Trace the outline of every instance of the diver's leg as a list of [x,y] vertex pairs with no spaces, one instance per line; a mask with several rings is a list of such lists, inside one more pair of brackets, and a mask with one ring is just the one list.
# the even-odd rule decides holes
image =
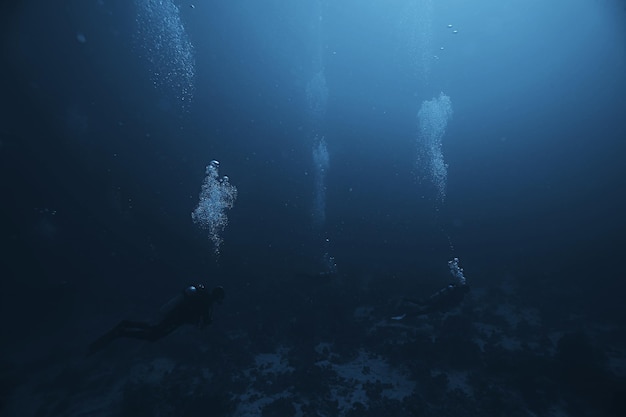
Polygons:
[[123,320],[116,326],[91,344],[88,349],[88,356],[102,349],[114,340],[118,338],[131,338],[153,342],[173,332],[181,323],[172,317],[165,317],[167,318],[154,325],[147,322],[137,321]]
[[112,333],[112,331],[110,331],[105,334],[91,343],[88,347],[87,356],[91,355],[99,351],[111,342],[115,338]]
[[121,336],[122,329],[124,329],[128,322],[124,320],[117,325],[99,338],[89,345],[88,350],[88,355],[94,354],[102,349],[114,340]]
[[403,297],[402,300],[404,302],[412,304],[421,306],[425,304],[424,300],[410,297]]
[[152,326],[148,322],[123,320],[115,326],[115,327],[92,343],[88,349],[88,356],[99,351],[118,338],[124,337],[150,340],[152,329],[151,331]]
[[122,330],[127,331],[135,329],[146,329],[150,327],[151,327],[150,323],[143,321],[138,321],[124,320],[119,323],[117,327]]
[[398,315],[391,317],[394,320],[402,320],[408,318],[415,318],[423,316],[429,314],[430,312],[428,308],[423,306],[411,304],[407,306],[402,310],[404,310],[403,314]]
[[152,342],[162,338],[168,335],[178,328],[182,324],[170,318],[166,318],[150,328],[149,334],[147,334],[145,340],[152,341]]
[[117,332],[117,337],[131,338],[143,340],[153,340],[153,335],[155,326],[147,322],[129,321],[127,320],[122,322],[118,325]]
[[160,322],[153,325],[143,322],[127,322],[125,327],[122,328],[118,337],[125,337],[138,339],[153,342],[166,336],[176,329],[180,324],[171,320],[163,320]]

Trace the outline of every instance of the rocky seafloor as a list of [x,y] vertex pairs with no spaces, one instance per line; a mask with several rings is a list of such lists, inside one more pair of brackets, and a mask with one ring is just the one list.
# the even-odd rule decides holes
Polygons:
[[391,320],[386,307],[351,302],[311,309],[305,305],[291,314],[273,315],[248,326],[215,326],[199,336],[197,329],[184,329],[154,344],[130,340],[117,341],[104,352],[87,358],[70,351],[58,350],[40,358],[5,361],[0,372],[2,416],[160,416],[264,416],[340,416],[345,417],[392,416],[626,416],[626,347],[623,326],[596,323],[580,316],[556,323],[546,320],[537,308],[520,305],[512,293],[505,291],[492,292],[476,289],[462,307],[448,313],[403,320]]

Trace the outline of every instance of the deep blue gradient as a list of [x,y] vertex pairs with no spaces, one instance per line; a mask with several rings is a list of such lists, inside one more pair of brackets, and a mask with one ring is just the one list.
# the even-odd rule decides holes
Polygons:
[[[335,258],[350,304],[384,305],[392,296],[435,291],[449,280],[447,261],[458,256],[473,288],[497,288],[506,276],[519,281],[518,298],[545,313],[545,323],[579,315],[615,325],[624,326],[626,189],[626,11],[622,2],[607,0],[519,0],[491,1],[433,0],[427,75],[416,67],[409,0],[285,1],[175,1],[196,60],[192,102],[181,102],[176,85],[155,86],[146,50],[137,37],[137,7],[129,0],[29,1],[5,3],[0,20],[2,39],[0,138],[1,237],[0,322],[11,339],[2,338],[5,357],[43,356],[52,350],[79,350],[123,315],[147,312],[193,280],[225,285],[227,298],[217,320],[216,329],[249,329],[265,319],[289,321],[291,304],[276,304],[279,291],[311,292],[298,274],[322,271],[325,252]],[[442,141],[448,176],[446,200],[439,202],[432,184],[417,179],[418,112],[422,103],[443,92],[451,98],[453,113]],[[238,190],[218,259],[206,234],[191,222],[207,163],[219,159],[221,171]],[[331,160],[325,178],[325,225],[314,226],[315,177],[312,155],[316,133],[324,137]],[[329,96],[323,122],[312,122],[304,91],[322,62]]]

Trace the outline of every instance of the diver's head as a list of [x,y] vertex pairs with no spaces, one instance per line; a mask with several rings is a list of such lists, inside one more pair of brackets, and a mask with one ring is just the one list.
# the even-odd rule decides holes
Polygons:
[[222,286],[216,286],[212,291],[212,296],[213,300],[219,304],[221,304],[223,301],[225,294],[224,290]]
[[205,295],[209,294],[206,288],[203,284],[193,284],[189,286],[183,291],[186,296],[190,296]]

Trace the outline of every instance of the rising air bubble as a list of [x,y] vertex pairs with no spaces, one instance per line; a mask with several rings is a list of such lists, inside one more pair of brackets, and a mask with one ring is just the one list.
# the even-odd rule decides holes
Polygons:
[[185,106],[189,104],[193,98],[195,79],[195,55],[193,46],[187,34],[180,15],[179,7],[171,0],[135,0],[137,12],[136,22],[137,24],[136,39],[142,55],[148,61],[151,74],[152,82],[168,96],[172,95]]
[[417,143],[418,152],[417,159],[420,180],[427,179],[435,186],[437,193],[438,201],[443,202],[446,196],[447,176],[447,166],[444,160],[442,146],[442,139],[453,112],[450,98],[441,92],[440,95],[428,101],[423,102],[418,114],[419,128]]
[[314,124],[318,125],[322,123],[325,117],[328,98],[328,90],[324,70],[323,68],[315,74],[308,83],[306,87],[306,95],[310,116],[312,117]]
[[206,168],[206,176],[202,185],[198,205],[191,215],[193,222],[198,225],[201,229],[208,231],[208,235],[214,246],[214,252],[218,256],[223,239],[221,235],[228,223],[229,222],[225,211],[232,208],[237,197],[237,190],[235,186],[231,185],[227,176],[220,178],[218,170],[219,166],[219,162],[213,159]]
[[464,285],[466,284],[466,277],[465,279],[463,268],[460,267],[459,263],[459,259],[455,257],[452,260],[448,261],[448,264],[450,271],[454,278],[456,278],[459,283],[459,284]]
[[312,211],[314,223],[317,227],[324,225],[326,218],[326,176],[329,166],[330,160],[328,151],[324,137],[320,138],[316,138],[317,142],[313,149],[314,179],[314,193],[313,211]]

